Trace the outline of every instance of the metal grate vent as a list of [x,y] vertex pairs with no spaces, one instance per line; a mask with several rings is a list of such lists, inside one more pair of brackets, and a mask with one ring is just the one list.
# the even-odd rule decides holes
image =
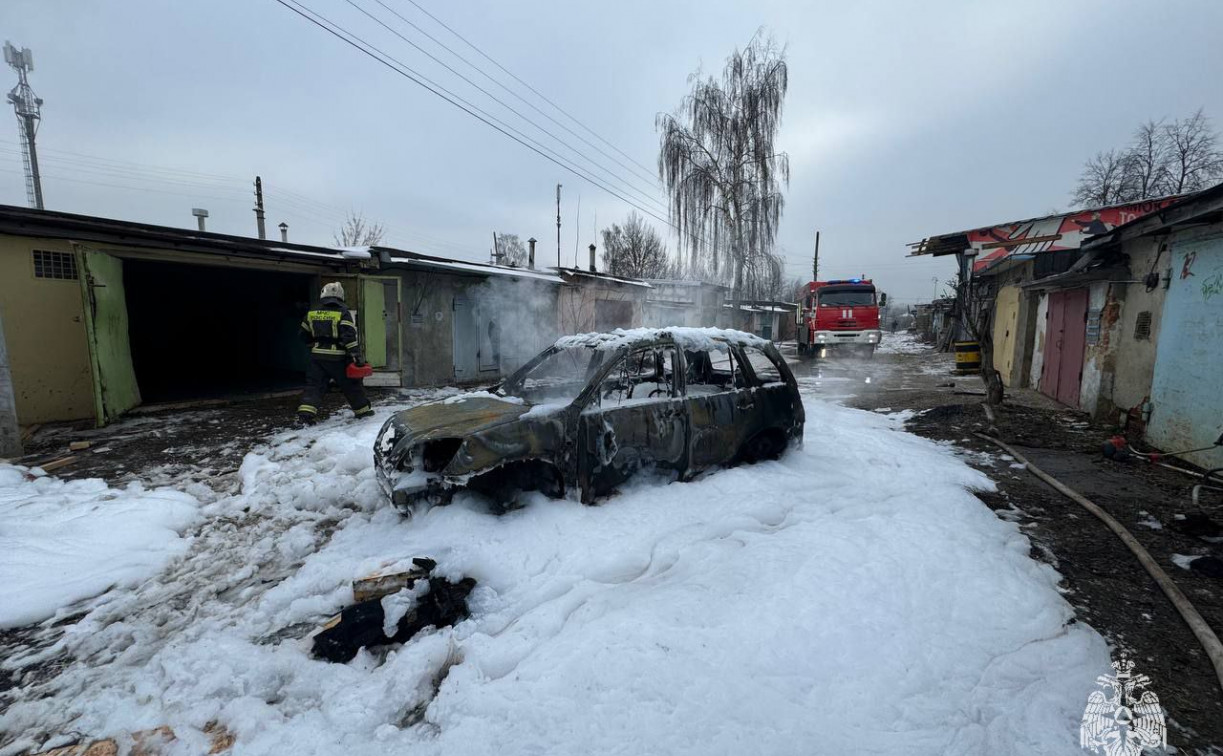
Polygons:
[[75,258],[72,253],[34,250],[32,254],[33,258],[34,274],[36,278],[67,280],[76,280],[78,276]]
[[1151,311],[1142,311],[1137,315],[1134,334],[1135,340],[1149,340],[1150,336],[1152,317]]

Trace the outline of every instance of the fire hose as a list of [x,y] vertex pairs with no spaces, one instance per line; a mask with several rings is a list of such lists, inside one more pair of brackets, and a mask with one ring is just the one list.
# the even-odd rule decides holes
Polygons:
[[1000,447],[1025,466],[1027,470],[1067,497],[1079,504],[1103,522],[1129,549],[1171,602],[1194,634],[1212,663],[1221,688],[1223,688],[1223,643],[1190,601],[1150,554],[1125,527],[1099,506],[1034,465],[1015,449],[998,439],[981,433],[975,435]]

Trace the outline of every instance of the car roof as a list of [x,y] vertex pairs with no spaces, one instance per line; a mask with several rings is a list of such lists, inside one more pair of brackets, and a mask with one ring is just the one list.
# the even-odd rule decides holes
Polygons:
[[729,329],[680,327],[658,328],[619,329],[610,332],[586,333],[562,337],[554,344],[558,348],[584,347],[605,351],[611,351],[656,342],[671,342],[686,350],[724,349],[728,345],[762,348],[771,345],[770,341],[746,332]]

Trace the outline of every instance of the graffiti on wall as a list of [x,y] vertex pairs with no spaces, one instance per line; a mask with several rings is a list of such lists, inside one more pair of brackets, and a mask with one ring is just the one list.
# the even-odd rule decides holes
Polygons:
[[1177,198],[1164,198],[1092,210],[1088,210],[983,228],[967,232],[968,242],[978,253],[973,270],[980,271],[1009,256],[1077,249],[1089,237],[1109,232],[1114,228],[1161,209],[1175,202]]

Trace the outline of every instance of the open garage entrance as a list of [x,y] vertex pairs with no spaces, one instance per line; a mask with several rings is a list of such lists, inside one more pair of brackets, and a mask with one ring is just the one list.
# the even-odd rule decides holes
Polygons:
[[131,357],[141,402],[150,404],[288,389],[302,386],[309,356],[298,335],[300,319],[309,306],[316,277],[310,274],[129,259],[122,263]]

